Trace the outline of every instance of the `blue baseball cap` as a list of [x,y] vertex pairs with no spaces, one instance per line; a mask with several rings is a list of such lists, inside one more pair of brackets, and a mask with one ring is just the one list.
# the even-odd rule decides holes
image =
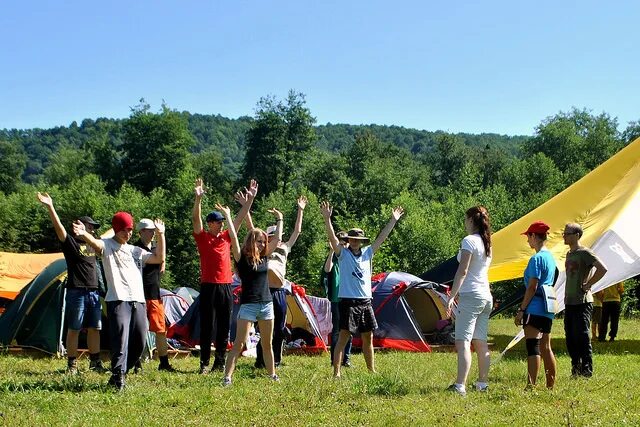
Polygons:
[[224,218],[223,214],[217,211],[212,211],[207,215],[206,220],[207,223],[211,222],[215,222],[224,221],[225,218]]

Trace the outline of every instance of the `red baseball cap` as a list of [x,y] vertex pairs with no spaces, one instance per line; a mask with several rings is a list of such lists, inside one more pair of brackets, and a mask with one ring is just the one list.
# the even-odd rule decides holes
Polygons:
[[123,211],[115,213],[113,217],[111,222],[114,233],[117,233],[128,228],[133,230],[134,224],[133,217],[127,212],[121,212]]
[[542,221],[534,221],[528,228],[525,232],[521,233],[523,235],[527,235],[532,233],[539,234],[543,234],[547,233],[550,228],[551,227]]

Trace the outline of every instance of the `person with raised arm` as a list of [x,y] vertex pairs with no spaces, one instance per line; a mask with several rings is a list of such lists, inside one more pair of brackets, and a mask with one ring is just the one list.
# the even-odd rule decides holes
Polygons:
[[[78,341],[80,332],[83,328],[87,328],[87,344],[89,348],[90,370],[100,373],[106,372],[100,359],[100,331],[102,327],[101,318],[102,314],[98,288],[98,282],[95,251],[83,241],[68,233],[62,224],[54,207],[52,197],[47,193],[37,192],[37,198],[46,207],[58,239],[62,244],[62,249],[67,266],[68,275],[65,284],[65,313],[67,328],[66,346],[67,354],[67,364],[66,373],[77,374]],[[87,232],[93,234],[101,225],[88,216],[83,216],[77,219],[83,223]]]
[[[291,249],[297,240],[301,232],[302,228],[303,213],[307,203],[306,196],[300,196],[297,201],[297,216],[293,231],[290,236],[287,242],[282,242],[282,226],[279,235],[277,224],[267,227],[266,231],[269,244],[275,239],[278,243],[276,248],[269,257],[268,262],[268,274],[269,288],[271,293],[274,306],[274,328],[272,342],[275,366],[279,367],[281,363],[285,333],[285,324],[287,312],[285,282],[287,259]],[[258,368],[265,368],[262,346],[257,346],[257,357],[255,365]],[[247,218],[251,218],[248,214]]]
[[[231,260],[231,239],[228,230],[224,230],[224,222],[225,218],[220,211],[212,211],[206,217],[206,231],[203,227],[201,212],[201,200],[205,192],[204,181],[200,177],[195,184],[195,198],[192,212],[193,234],[198,250],[200,261],[200,295],[199,299],[200,321],[200,374],[208,374],[211,352],[211,344],[214,324],[216,325],[215,338],[215,356],[213,369],[220,369],[224,367],[229,336],[232,310],[233,305]],[[238,230],[250,208],[257,193],[258,185],[253,179],[250,184],[240,210],[233,222],[234,230]],[[230,230],[232,224],[229,221],[228,226]]]
[[[333,367],[333,358],[337,344],[340,330],[339,291],[340,276],[339,261],[332,248],[330,250],[321,273],[321,282],[322,286],[325,290],[326,297],[330,301],[332,326],[330,343],[330,362]],[[342,363],[343,368],[352,366],[350,360],[351,354],[352,340],[350,337],[345,347]],[[347,232],[341,231],[336,234],[340,243],[344,248],[348,248]]]
[[[241,248],[234,225],[230,220],[230,208],[217,204],[216,208],[223,213],[229,224],[229,233],[231,241],[231,248],[236,265],[236,270],[241,282],[242,290],[240,297],[240,307],[238,315],[235,341],[226,361],[223,380],[223,386],[230,386],[232,382],[232,377],[237,361],[248,338],[250,329],[254,322],[258,324],[261,335],[260,345],[262,346],[266,368],[272,380],[279,381],[275,368],[274,357],[271,343],[274,321],[273,301],[269,291],[268,276],[268,258],[277,248],[278,240],[274,239],[269,243],[266,234],[263,230],[256,228],[250,229]],[[275,209],[268,210],[276,216],[276,234],[281,237],[282,227],[282,213]]]
[[108,383],[118,390],[123,390],[125,386],[125,375],[141,357],[144,349],[148,325],[146,314],[146,304],[143,285],[142,268],[147,264],[162,264],[166,258],[165,241],[165,229],[164,222],[158,218],[154,221],[157,244],[155,254],[146,250],[128,243],[132,236],[134,225],[133,217],[128,212],[116,212],[111,221],[114,237],[98,240],[89,232],[81,221],[76,221],[73,225],[74,234],[85,241],[102,258],[108,289],[105,299],[107,306],[107,315],[109,323],[111,354],[111,377]]
[[325,200],[320,206],[321,212],[324,219],[325,229],[331,246],[338,259],[340,270],[339,306],[340,314],[340,331],[338,341],[333,358],[333,364],[334,378],[340,378],[345,346],[352,334],[360,333],[362,338],[362,348],[368,371],[375,372],[373,341],[373,331],[377,328],[377,324],[372,306],[372,291],[371,287],[372,265],[373,256],[389,235],[397,222],[404,212],[403,208],[399,206],[394,208],[390,220],[371,245],[364,246],[370,241],[359,227],[348,230],[347,237],[349,245],[347,249],[341,245],[334,231],[331,219],[333,207]]

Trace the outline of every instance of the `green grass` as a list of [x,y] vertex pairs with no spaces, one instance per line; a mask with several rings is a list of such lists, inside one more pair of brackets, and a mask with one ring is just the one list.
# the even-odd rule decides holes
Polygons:
[[[466,398],[442,391],[454,380],[456,365],[455,353],[418,354],[387,352],[375,354],[379,374],[368,374],[361,354],[354,355],[354,368],[344,370],[342,380],[333,380],[328,356],[286,356],[280,372],[281,383],[272,383],[262,371],[254,371],[250,359],[241,359],[232,387],[222,389],[220,373],[197,376],[198,360],[194,357],[171,362],[182,372],[174,374],[157,372],[157,361],[146,364],[143,374],[129,375],[125,393],[114,393],[106,384],[108,376],[88,372],[88,360],[80,361],[82,374],[73,378],[63,374],[64,359],[38,359],[0,355],[0,425],[268,425],[431,425],[527,425],[536,426],[559,425],[640,425],[640,321],[621,321],[618,343],[595,343],[594,374],[592,379],[570,379],[570,364],[564,344],[561,319],[555,322],[553,346],[558,360],[558,377],[555,391],[546,390],[541,376],[538,389],[524,392],[526,367],[523,343],[519,344],[492,368],[490,376],[491,388],[487,394],[469,391]],[[498,319],[489,324],[496,356],[517,331],[511,319]],[[472,383],[477,373],[474,365],[470,377]]]

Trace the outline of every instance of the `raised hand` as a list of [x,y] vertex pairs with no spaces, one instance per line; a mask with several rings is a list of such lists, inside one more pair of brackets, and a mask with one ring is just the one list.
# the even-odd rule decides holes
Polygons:
[[195,189],[194,189],[196,197],[202,197],[202,196],[205,192],[204,186],[202,178],[198,178],[195,182]]
[[299,197],[297,201],[297,205],[299,209],[304,210],[307,204],[307,198],[303,195]]
[[47,206],[53,206],[53,202],[51,197],[45,192],[46,193],[42,193],[38,192],[37,195],[38,200],[44,205]]
[[160,219],[159,218],[154,221],[155,228],[156,226],[156,231],[160,234],[164,233],[165,231],[165,226],[164,222]]
[[256,197],[258,190],[258,183],[254,180],[252,179],[250,182],[249,188],[247,189],[246,190],[247,195],[252,199]]
[[324,201],[320,203],[320,208],[322,216],[326,218],[330,218],[332,214],[333,208],[329,203],[328,201]]
[[234,198],[241,206],[243,206],[249,201],[249,197],[248,192],[247,192],[240,190],[235,193]]
[[278,219],[281,220],[283,219],[283,215],[280,211],[275,208],[272,208],[267,211],[271,213]]
[[396,206],[392,211],[392,217],[397,221],[404,213],[404,209],[400,206]]
[[79,237],[85,234],[86,230],[85,226],[81,221],[77,220],[73,222],[72,226],[74,235]]
[[229,218],[231,216],[230,209],[228,206],[222,205],[216,202],[215,207],[218,211],[222,212],[225,217],[225,218]]

